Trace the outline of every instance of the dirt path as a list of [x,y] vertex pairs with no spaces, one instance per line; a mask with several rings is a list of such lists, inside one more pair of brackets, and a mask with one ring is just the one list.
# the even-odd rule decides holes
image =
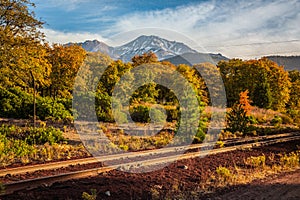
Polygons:
[[264,180],[255,181],[248,185],[244,186],[239,186],[229,189],[233,191],[227,192],[224,191],[224,194],[219,194],[217,198],[215,197],[209,199],[222,200],[226,199],[235,200],[241,200],[239,199],[246,200],[270,200],[296,200],[300,199],[300,168],[296,171],[282,174],[276,177],[270,177]]

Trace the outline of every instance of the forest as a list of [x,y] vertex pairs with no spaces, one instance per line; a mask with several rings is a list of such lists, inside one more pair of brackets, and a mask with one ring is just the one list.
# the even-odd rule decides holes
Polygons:
[[[198,103],[197,109],[201,114],[206,106],[211,106],[211,95],[217,94],[210,94],[206,85],[208,80],[204,80],[199,71],[203,70],[213,78],[215,73],[220,73],[226,90],[227,108],[233,107],[239,103],[241,93],[246,92],[249,103],[254,107],[263,109],[276,111],[282,114],[288,123],[300,124],[299,114],[300,110],[300,72],[296,70],[292,71],[286,71],[283,66],[279,66],[274,62],[266,58],[251,60],[244,60],[235,58],[228,61],[220,61],[217,65],[217,71],[212,70],[213,66],[209,63],[200,63],[192,67],[182,64],[176,66],[169,62],[165,61],[160,62],[154,53],[150,52],[141,55],[137,55],[132,58],[131,62],[125,63],[120,60],[113,60],[109,57],[99,52],[94,53],[85,51],[82,47],[75,45],[49,44],[41,31],[44,23],[36,18],[33,12],[28,9],[35,5],[26,0],[16,1],[1,1],[0,58],[0,117],[19,119],[32,119],[56,121],[70,123],[78,116],[72,106],[73,92],[75,88],[77,96],[84,95],[80,98],[95,98],[95,111],[99,121],[112,123],[116,121],[126,123],[130,117],[136,122],[150,122],[151,106],[158,104],[165,110],[166,116],[158,109],[154,110],[155,119],[170,122],[178,122],[181,117],[180,103],[172,90],[154,82],[143,85],[136,89],[131,96],[126,96],[130,103],[129,108],[129,115],[123,112],[123,106],[119,107],[120,112],[114,115],[112,109],[112,97],[115,86],[123,76],[139,66],[147,64],[148,69],[140,72],[143,78],[149,78],[155,73],[160,73],[157,67],[152,69],[151,67],[156,65],[165,67],[166,71],[179,72],[192,87]],[[133,83],[138,82],[137,77],[129,76],[129,81],[121,87],[121,91],[130,91]],[[80,68],[83,73],[81,78],[89,81],[77,79],[77,85],[73,85]],[[93,84],[97,87],[87,96],[84,91]],[[160,77],[161,80],[169,78],[167,72]],[[207,121],[209,116],[202,115],[201,121]],[[102,75],[98,70],[99,66],[105,67]],[[199,132],[203,135],[203,127]],[[172,80],[176,85],[176,80]]]

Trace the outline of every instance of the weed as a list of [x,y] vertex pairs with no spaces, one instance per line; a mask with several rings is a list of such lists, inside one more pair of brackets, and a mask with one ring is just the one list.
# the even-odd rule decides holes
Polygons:
[[271,125],[275,126],[276,127],[280,126],[282,123],[282,118],[280,116],[276,115],[271,121]]
[[268,159],[272,162],[273,162],[275,158],[275,154],[273,153],[271,153],[268,157]]
[[221,183],[225,183],[229,181],[232,177],[232,173],[231,172],[228,168],[220,166],[216,169],[217,176],[218,174],[218,179]]
[[261,167],[263,168],[265,167],[265,163],[266,159],[265,155],[263,155],[261,156],[254,157],[252,156],[250,157],[245,160],[244,163],[247,165],[249,165],[255,168]]
[[129,148],[128,145],[122,144],[118,147],[124,151],[128,151]]
[[219,148],[223,148],[225,144],[224,143],[223,141],[217,141],[216,145],[218,149]]
[[231,138],[235,138],[235,134],[231,133],[233,132],[227,131],[222,130],[220,134],[219,135],[219,140],[226,140]]
[[97,198],[97,191],[98,190],[94,189],[89,190],[91,191],[91,194],[87,193],[88,192],[83,192],[82,195],[82,199],[87,200],[96,200]]
[[4,194],[5,193],[5,189],[4,185],[0,182],[0,194]]
[[293,168],[298,166],[299,164],[299,152],[293,152],[287,155],[286,154],[281,157],[280,160],[281,165],[285,168]]

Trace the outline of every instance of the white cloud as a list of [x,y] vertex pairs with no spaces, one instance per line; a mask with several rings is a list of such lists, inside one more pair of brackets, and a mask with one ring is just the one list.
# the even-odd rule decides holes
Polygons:
[[49,29],[43,29],[43,33],[44,32],[46,36],[46,40],[50,42],[51,43],[55,43],[64,44],[70,42],[82,42],[86,40],[92,40],[96,39],[103,42],[107,42],[108,40],[104,38],[99,34],[89,33],[69,33],[58,31],[53,30]]
[[[184,34],[196,41],[200,45],[192,46],[200,51],[199,46],[204,46],[209,51],[216,52],[220,52],[230,57],[237,57],[250,58],[257,57],[262,54],[287,54],[290,52],[300,54],[300,48],[299,41],[290,42],[291,40],[300,39],[300,28],[299,24],[300,18],[299,12],[300,8],[300,3],[298,0],[284,1],[259,1],[249,2],[245,0],[243,1],[214,1],[192,5],[178,7],[174,9],[166,9],[158,11],[139,12],[122,17],[114,27],[114,31],[118,30],[120,32],[150,27],[160,29],[167,29]],[[149,34],[152,34],[150,29]]]
[[[45,32],[49,41],[58,43],[75,42],[84,41],[88,39],[98,39],[114,46],[126,43],[142,34],[151,35],[158,35],[167,39],[185,42],[193,48],[201,51],[221,53],[229,57],[252,58],[264,55],[277,54],[285,55],[296,54],[300,55],[300,28],[299,24],[300,18],[300,0],[294,0],[287,1],[283,0],[273,1],[264,0],[250,1],[246,0],[236,1],[230,1],[213,0],[200,3],[153,11],[142,11],[116,16],[115,23],[108,26],[99,33],[67,33],[46,29]],[[91,2],[95,0],[74,0],[68,1],[50,0],[51,4],[60,5],[69,10],[80,7],[81,3]],[[97,17],[97,13],[92,12],[84,18],[88,23],[97,23],[98,19],[101,22],[106,19],[104,16]],[[112,4],[107,3],[101,8],[105,10],[116,9]],[[111,20],[108,15],[107,21],[109,24]]]

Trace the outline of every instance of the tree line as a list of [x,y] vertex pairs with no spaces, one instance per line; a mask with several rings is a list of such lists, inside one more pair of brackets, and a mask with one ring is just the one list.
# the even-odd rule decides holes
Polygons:
[[[191,67],[183,64],[176,66],[168,62],[160,62],[153,52],[133,57],[131,62],[125,63],[119,60],[115,61],[100,52],[93,53],[87,52],[80,46],[72,45],[49,44],[41,31],[44,23],[35,17],[34,12],[28,11],[36,6],[28,0],[1,0],[0,9],[0,117],[28,118],[32,116],[33,96],[35,90],[37,94],[37,114],[40,119],[52,118],[57,119],[72,119],[74,111],[72,109],[72,93],[76,76],[80,67],[83,72],[83,76],[92,83],[96,81],[97,88],[91,98],[96,98],[96,113],[100,120],[112,122],[114,118],[111,108],[111,99],[115,86],[120,80],[123,75],[136,67],[146,63],[167,66],[172,71],[177,71],[191,84],[199,104],[199,110],[206,105],[210,105],[211,95],[206,86],[206,81],[196,69],[201,68],[214,76],[214,72],[210,63],[203,63]],[[217,65],[217,69],[223,80],[227,97],[227,105],[230,107],[238,101],[240,92],[248,90],[252,105],[262,108],[271,109],[289,113],[295,119],[299,116],[300,104],[300,71],[285,71],[283,67],[265,58],[250,60],[232,59],[228,61],[220,61]],[[129,97],[131,106],[131,116],[137,121],[149,121],[150,104],[161,104],[167,111],[167,121],[177,120],[180,116],[178,99],[172,90],[153,82],[140,87]],[[105,69],[102,75],[95,69],[104,63]],[[130,90],[131,84],[123,84],[121,90]],[[151,69],[142,73],[144,78],[147,74],[151,76]],[[75,89],[80,91],[83,87],[88,87],[83,80],[81,87]],[[120,114],[126,122],[127,116]],[[157,112],[158,118],[162,113]],[[136,81],[133,77],[132,82]]]

